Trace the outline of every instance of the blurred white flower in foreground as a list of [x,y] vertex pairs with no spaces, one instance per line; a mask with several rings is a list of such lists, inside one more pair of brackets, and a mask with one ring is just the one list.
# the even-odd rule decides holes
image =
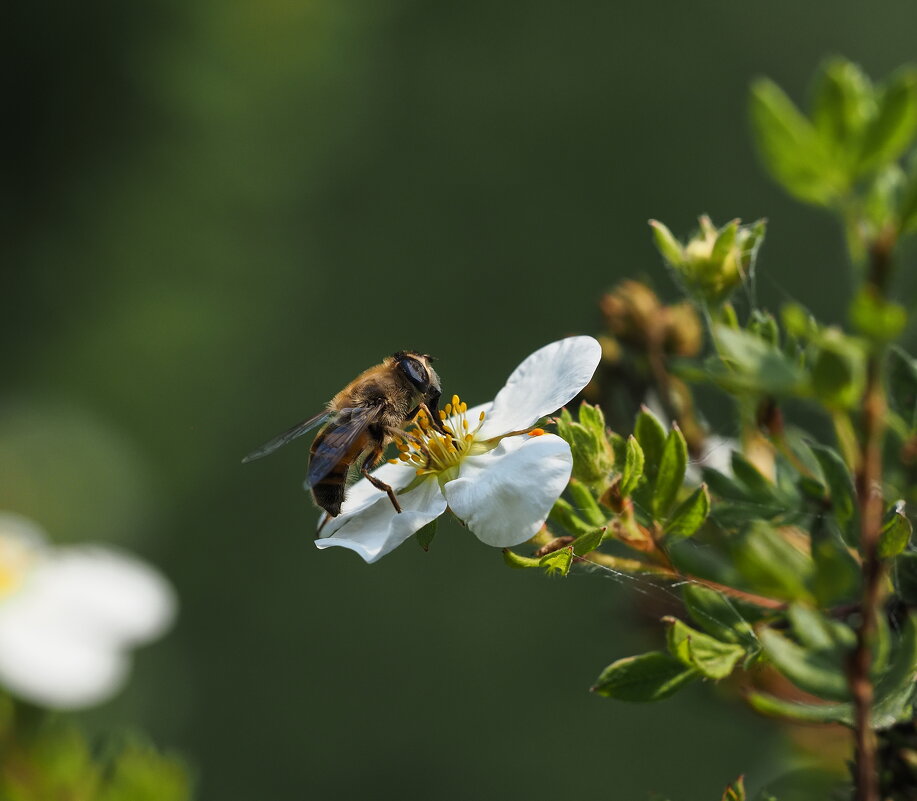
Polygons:
[[0,684],[15,695],[45,707],[67,709],[95,705],[113,695],[124,684],[129,666],[129,649],[160,636],[173,621],[176,605],[174,592],[164,578],[150,566],[125,554],[98,546],[53,547],[47,543],[40,529],[33,522],[16,515],[0,513]]
[[349,489],[340,515],[334,518],[323,516],[320,529],[324,537],[315,541],[318,548],[340,546],[353,550],[369,563],[378,560],[449,509],[484,543],[501,548],[516,545],[529,539],[541,528],[551,508],[568,483],[573,463],[569,445],[559,437],[533,428],[537,421],[568,403],[590,380],[601,358],[601,347],[593,337],[581,336],[553,342],[530,355],[513,372],[493,402],[470,409],[456,396],[445,408],[445,425],[455,436],[446,437],[421,417],[407,440],[399,442],[400,459],[384,465],[373,474],[398,492],[402,512],[397,514],[387,496],[363,478]]

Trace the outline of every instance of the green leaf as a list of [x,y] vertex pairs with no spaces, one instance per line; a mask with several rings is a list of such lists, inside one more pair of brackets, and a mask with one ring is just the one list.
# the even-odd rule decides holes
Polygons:
[[182,761],[172,756],[160,754],[151,747],[134,741],[120,753],[99,794],[93,796],[96,801],[189,801],[191,794],[186,768]]
[[437,531],[437,519],[434,520],[422,527],[416,534],[416,539],[421,548],[426,552],[428,551]]
[[590,532],[596,527],[579,516],[578,512],[568,501],[563,498],[559,498],[555,503],[550,512],[548,517],[551,522],[560,526],[566,531],[573,536],[579,536]]
[[502,552],[504,560],[507,566],[517,569],[536,568],[541,567],[541,559],[532,557],[525,557],[517,554],[508,548],[504,548]]
[[883,299],[868,287],[863,286],[859,291],[852,302],[849,313],[852,326],[863,336],[875,342],[882,343],[896,339],[904,329],[907,322],[907,314],[903,306]]
[[757,648],[757,639],[753,629],[728,598],[718,591],[695,582],[683,586],[682,592],[687,611],[695,623],[719,640],[731,643],[743,643],[750,648]]
[[710,512],[710,499],[706,485],[702,484],[686,499],[677,507],[666,523],[664,533],[668,536],[676,538],[684,538],[691,537],[703,524]]
[[573,548],[569,546],[559,549],[543,556],[539,561],[539,566],[545,569],[546,574],[551,575],[559,574],[561,576],[566,576],[569,572],[573,559]]
[[860,173],[874,169],[892,161],[902,154],[912,143],[917,127],[917,71],[910,69],[900,71],[884,88],[878,99],[878,112],[865,129],[858,165]]
[[909,427],[913,428],[917,427],[917,361],[899,347],[891,346],[888,351],[887,374],[889,401],[892,410],[901,416]]
[[570,496],[576,513],[588,523],[596,527],[604,525],[607,521],[607,516],[602,510],[593,494],[587,486],[572,478],[568,485],[567,490]]
[[881,530],[878,545],[878,557],[885,559],[895,557],[905,550],[910,540],[912,533],[912,526],[909,520],[903,512],[904,505],[903,500],[892,512]]
[[898,211],[898,228],[901,235],[905,235],[917,229],[917,157],[911,157],[908,174],[905,179],[901,194]]
[[748,585],[749,590],[768,597],[792,600],[811,600],[812,596],[807,587],[813,571],[811,559],[792,546],[773,528],[764,521],[755,521],[730,541],[730,548],[735,566]]
[[726,364],[712,365],[711,379],[725,388],[737,392],[752,392],[780,396],[798,393],[802,386],[802,375],[796,365],[778,348],[766,341],[746,331],[736,330],[718,324],[714,328],[714,336],[721,358]]
[[654,514],[661,519],[670,508],[683,484],[686,471],[688,457],[686,440],[675,424],[666,439],[654,488],[652,503]]
[[859,403],[865,386],[865,363],[863,351],[852,339],[835,330],[829,330],[820,338],[817,351],[812,364],[810,373],[812,388],[817,397],[830,408],[851,409]]
[[643,477],[644,455],[639,443],[632,434],[627,440],[624,465],[619,486],[621,495],[628,498]]
[[583,534],[571,543],[573,553],[577,556],[583,556],[593,551],[601,545],[606,531],[606,527],[600,527],[587,534]]
[[738,451],[733,451],[730,458],[731,466],[734,476],[746,489],[746,495],[750,500],[758,502],[766,502],[774,497],[776,489],[775,485]]
[[815,443],[808,443],[817,460],[828,488],[833,515],[844,533],[848,544],[855,544],[858,539],[856,528],[850,524],[855,523],[856,511],[856,495],[852,477],[842,457],[834,449]]
[[849,699],[849,690],[846,677],[840,664],[829,654],[804,648],[772,629],[764,628],[759,631],[759,639],[767,655],[778,670],[801,689],[824,699],[845,701]]
[[731,674],[739,660],[745,656],[745,650],[740,645],[722,642],[707,634],[694,630],[675,617],[664,617],[663,621],[667,627],[667,644],[669,652],[687,666],[695,668],[706,677],[716,680],[722,679]]
[[650,220],[649,223],[653,230],[653,235],[655,244],[659,252],[667,263],[673,267],[679,268],[684,262],[685,257],[683,247],[664,224],[656,220]]
[[591,690],[603,696],[631,702],[647,702],[661,700],[672,695],[699,675],[697,671],[687,666],[668,654],[661,652],[651,652],[644,654],[620,659],[605,668]]
[[912,604],[917,603],[917,551],[905,551],[896,558],[892,572],[895,586],[897,592],[905,603]]
[[853,706],[849,703],[814,705],[785,700],[763,693],[752,691],[745,698],[753,709],[765,715],[808,723],[838,723],[853,726]]
[[735,782],[726,787],[722,796],[721,801],[746,801],[747,798],[744,781],[744,776],[739,776]]
[[856,644],[856,634],[842,622],[829,620],[814,608],[804,604],[794,603],[788,608],[788,618],[793,628],[793,632],[803,646],[814,651],[829,653],[841,663]]
[[657,474],[666,440],[666,432],[663,426],[656,416],[646,407],[642,408],[636,419],[634,433],[644,455],[644,470],[651,481]]
[[912,713],[915,689],[914,679],[917,668],[917,615],[911,613],[906,619],[902,627],[901,633],[894,647],[888,668],[876,681],[875,689],[876,701],[873,713],[874,722],[881,727],[891,726],[900,719],[909,718]]
[[771,174],[787,191],[801,200],[819,205],[830,206],[844,188],[844,181],[831,161],[828,151],[812,125],[778,86],[767,79],[759,79],[752,85],[750,107],[753,130],[760,155]]
[[859,563],[842,540],[836,527],[825,520],[817,521],[810,527],[810,547],[814,566],[813,589],[817,601],[820,606],[829,606],[852,601],[860,596],[861,568]]
[[843,163],[848,172],[852,170],[860,153],[862,134],[866,121],[873,112],[872,88],[868,79],[857,65],[842,59],[834,59],[823,65],[817,80],[812,113],[813,122],[822,140],[835,159]]

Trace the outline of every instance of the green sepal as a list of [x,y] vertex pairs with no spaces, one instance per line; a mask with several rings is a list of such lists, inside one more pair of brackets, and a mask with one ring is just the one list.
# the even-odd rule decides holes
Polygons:
[[601,544],[605,535],[606,527],[599,527],[590,532],[582,535],[576,538],[570,545],[573,551],[576,556],[584,556],[598,548]]
[[637,439],[632,435],[627,438],[625,449],[625,458],[619,486],[621,497],[629,497],[643,477],[644,463],[644,453]]
[[703,376],[725,390],[735,393],[753,393],[778,397],[801,394],[804,387],[803,375],[798,366],[779,348],[759,337],[746,331],[732,329],[720,324],[714,326],[713,335],[718,348],[719,360],[706,361]]
[[569,412],[564,408],[556,421],[557,434],[570,445],[573,458],[572,476],[589,485],[604,483],[614,467],[614,455],[605,429],[604,418],[600,408],[584,401],[579,408],[579,420],[575,422]]
[[650,220],[649,223],[653,230],[654,241],[658,251],[669,265],[677,269],[683,265],[685,258],[684,248],[680,242],[676,239],[667,226],[656,220]]
[[573,549],[569,545],[540,557],[539,566],[543,568],[547,575],[556,575],[565,576],[568,574],[573,561]]
[[912,534],[912,524],[903,511],[904,503],[900,502],[891,512],[881,530],[878,545],[878,556],[883,559],[892,558],[904,552],[908,545]]
[[698,671],[685,665],[677,659],[664,652],[651,652],[640,655],[624,658],[614,662],[603,670],[591,691],[606,697],[632,702],[648,702],[661,700],[672,695],[684,686],[699,677]]
[[508,548],[503,548],[502,552],[505,564],[510,567],[516,569],[522,569],[537,568],[541,566],[541,562],[540,558],[530,557],[526,557],[518,554]]
[[674,538],[689,538],[701,527],[708,517],[710,509],[710,499],[706,484],[702,484],[687,498],[678,506],[669,518],[665,525],[664,530],[665,535]]
[[764,628],[759,631],[759,639],[766,654],[777,669],[800,689],[827,700],[845,701],[851,698],[846,676],[835,652],[814,651],[801,646],[771,628]]
[[667,627],[667,645],[669,653],[687,666],[694,668],[708,678],[719,680],[731,674],[739,660],[745,656],[745,650],[738,644],[722,642],[709,635],[693,629],[675,617],[663,617],[663,622]]
[[745,787],[744,776],[739,776],[736,781],[727,786],[724,791],[722,796],[721,801],[747,801],[747,797]]
[[748,648],[757,648],[757,640],[754,630],[728,598],[717,590],[695,583],[684,585],[682,592],[686,608],[693,621],[718,640],[730,643],[742,643]]
[[663,518],[671,507],[684,481],[687,466],[688,456],[686,440],[677,426],[673,424],[672,430],[668,434],[663,449],[658,472],[653,490],[652,507],[656,518]]
[[429,551],[430,546],[435,536],[437,529],[437,520],[436,518],[416,532],[416,540],[420,546],[425,552]]

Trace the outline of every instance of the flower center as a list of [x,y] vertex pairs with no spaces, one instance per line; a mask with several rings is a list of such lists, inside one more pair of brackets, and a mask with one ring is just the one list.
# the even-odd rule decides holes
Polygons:
[[468,406],[457,395],[453,395],[451,403],[447,403],[439,415],[445,433],[436,428],[423,410],[419,411],[414,420],[414,427],[402,437],[394,441],[400,453],[396,459],[389,460],[393,463],[400,461],[415,468],[418,475],[441,474],[456,468],[468,454],[485,452],[491,446],[475,440],[486,416],[484,410],[479,414],[473,429],[467,415]]
[[0,535],[0,601],[12,594],[21,586],[33,563],[36,555],[34,548],[17,537],[6,536]]

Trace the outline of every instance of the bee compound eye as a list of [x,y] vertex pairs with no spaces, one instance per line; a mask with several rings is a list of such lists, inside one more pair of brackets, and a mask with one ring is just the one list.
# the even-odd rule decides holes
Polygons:
[[403,371],[414,385],[422,389],[426,388],[429,382],[429,378],[426,369],[422,363],[413,357],[407,356],[399,360],[399,365]]

